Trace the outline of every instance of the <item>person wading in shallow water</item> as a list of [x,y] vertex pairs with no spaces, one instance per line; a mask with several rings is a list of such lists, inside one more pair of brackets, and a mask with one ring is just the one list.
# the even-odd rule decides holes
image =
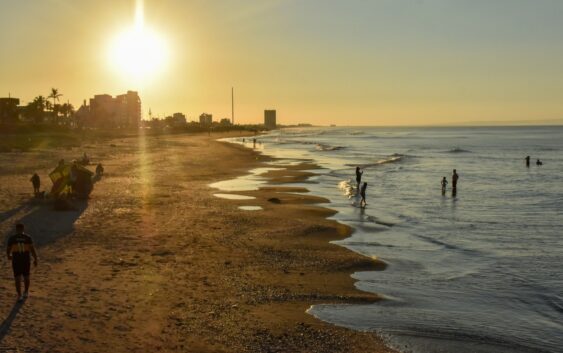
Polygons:
[[442,193],[443,195],[446,191],[446,189],[448,182],[445,176],[444,176],[442,180],[441,181]]
[[527,156],[525,159],[526,166],[529,167],[530,165],[530,156]]
[[455,189],[457,188],[457,184],[459,177],[459,176],[456,171],[456,169],[453,170],[452,181],[452,185],[453,189]]
[[359,166],[357,167],[356,168],[356,174],[357,190],[359,193],[361,182],[362,177],[363,173],[363,169],[362,171]]
[[[34,247],[32,239],[29,235],[24,233],[24,225],[20,223],[16,225],[16,234],[11,236],[8,240],[7,247],[7,258],[12,261],[12,267],[15,281],[15,285],[18,297],[18,302],[25,300],[28,296],[30,284],[30,255],[32,255],[34,260],[34,266],[37,266],[37,254]],[[23,296],[21,290],[21,280],[23,276],[24,282],[24,291]]]
[[366,200],[366,196],[367,182],[364,182],[361,188],[360,194],[361,196],[360,207],[364,208],[367,205]]

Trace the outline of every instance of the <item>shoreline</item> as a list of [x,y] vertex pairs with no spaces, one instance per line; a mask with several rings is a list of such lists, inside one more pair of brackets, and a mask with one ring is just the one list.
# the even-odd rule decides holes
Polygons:
[[[0,333],[0,350],[66,351],[103,352],[109,344],[115,352],[171,351],[188,352],[391,352],[374,333],[357,332],[322,322],[305,312],[314,303],[365,303],[377,300],[377,296],[356,290],[351,273],[360,269],[373,268],[373,261],[328,241],[347,236],[350,230],[334,221],[324,219],[333,211],[314,205],[320,198],[281,192],[281,185],[257,192],[252,203],[260,202],[265,210],[256,212],[237,209],[237,202],[213,197],[217,191],[209,187],[210,183],[235,178],[249,170],[261,166],[265,158],[245,149],[215,141],[217,136],[188,135],[121,139],[111,144],[100,145],[90,152],[94,163],[99,159],[105,162],[106,176],[97,184],[84,210],[65,213],[65,227],[53,227],[60,213],[27,205],[30,186],[27,175],[31,169],[49,171],[48,156],[73,155],[79,150],[53,150],[17,155],[25,157],[14,170],[2,170],[0,181],[2,198],[0,230],[7,235],[14,221],[26,217],[30,231],[39,246],[40,265],[32,274],[31,298],[13,316],[13,285],[5,258],[1,259],[0,310],[3,329]],[[15,155],[0,155],[3,163]],[[268,202],[276,196],[282,203]]]

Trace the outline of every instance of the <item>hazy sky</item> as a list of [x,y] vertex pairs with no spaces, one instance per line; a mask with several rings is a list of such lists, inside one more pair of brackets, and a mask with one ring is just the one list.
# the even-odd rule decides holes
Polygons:
[[107,59],[108,45],[118,33],[134,24],[134,0],[0,0],[0,96],[11,94],[26,103],[38,94],[47,95],[51,87],[57,87],[77,108],[82,100],[98,93],[118,94],[128,89],[140,90],[145,115],[150,107],[155,115],[183,112],[193,119],[203,112],[213,113],[215,118],[230,117],[230,88],[235,85],[236,119],[240,122],[260,122],[265,109],[277,109],[281,123],[311,122],[316,124],[363,125],[393,125],[482,121],[546,120],[563,118],[563,1],[559,0],[169,0],[145,0],[145,24],[158,32],[168,42],[170,59],[164,71],[142,84],[118,75]]

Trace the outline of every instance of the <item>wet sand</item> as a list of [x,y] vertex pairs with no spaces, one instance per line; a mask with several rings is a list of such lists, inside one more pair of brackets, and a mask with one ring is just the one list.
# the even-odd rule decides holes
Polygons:
[[[213,197],[214,193],[229,193],[210,188],[210,183],[245,174],[248,169],[261,166],[266,158],[240,147],[215,141],[219,136],[185,135],[123,139],[73,150],[60,149],[21,153],[0,153],[0,231],[7,236],[16,221],[23,220],[38,246],[40,263],[32,272],[31,297],[22,305],[16,305],[10,266],[3,255],[0,262],[0,351],[71,352],[390,352],[374,334],[356,332],[322,322],[305,313],[310,305],[318,303],[368,303],[377,300],[376,296],[356,290],[350,274],[355,271],[384,269],[383,265],[328,242],[349,236],[350,228],[326,219],[333,211],[316,204],[327,200],[303,193],[291,193],[304,190],[290,185],[310,175],[311,165],[291,166],[284,171],[268,172],[273,184],[258,191],[233,193],[256,197],[251,200],[230,200]],[[87,202],[77,203],[74,211],[54,212],[49,204],[30,201],[30,176],[35,170],[41,175],[43,185],[50,186],[47,174],[60,158],[71,159],[79,157],[85,150],[94,163],[103,162],[106,173]],[[262,206],[261,211],[243,211],[238,206]]]

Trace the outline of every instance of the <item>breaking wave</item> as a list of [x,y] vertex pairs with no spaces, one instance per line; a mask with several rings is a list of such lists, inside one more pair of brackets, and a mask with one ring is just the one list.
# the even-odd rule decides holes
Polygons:
[[455,147],[455,148],[448,150],[447,153],[472,153],[472,151],[463,149],[459,147]]

